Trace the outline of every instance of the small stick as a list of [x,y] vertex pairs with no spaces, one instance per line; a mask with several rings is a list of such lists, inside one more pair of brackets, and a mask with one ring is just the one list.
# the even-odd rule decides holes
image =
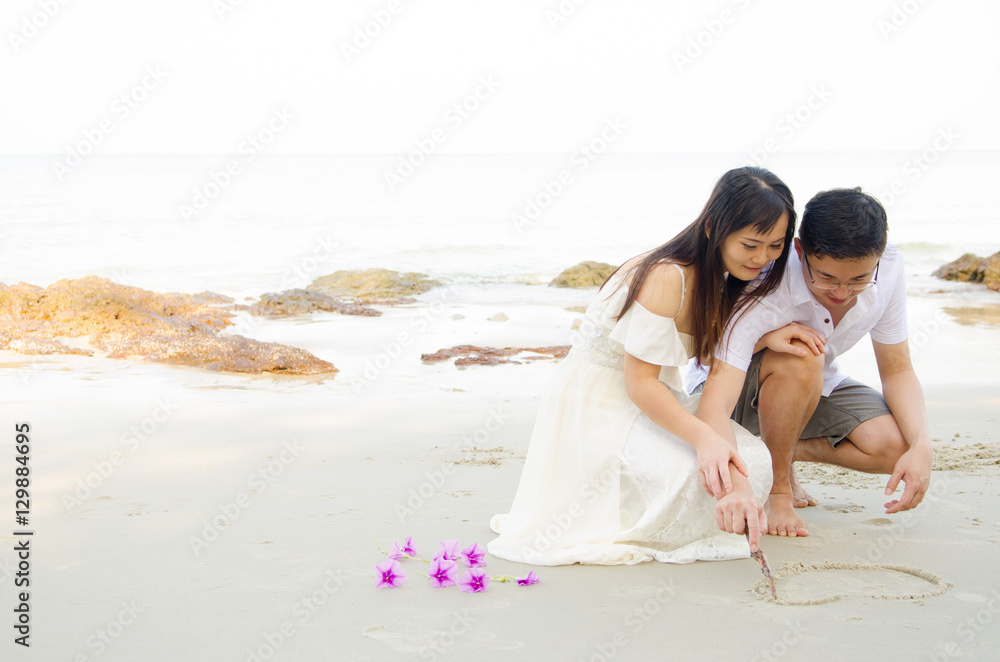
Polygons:
[[[762,551],[758,548],[757,552],[751,552],[751,558],[757,560],[761,565],[762,572],[769,584],[771,590],[772,598],[777,601],[776,586],[768,565],[766,558]],[[748,543],[750,543],[748,527],[745,532]]]

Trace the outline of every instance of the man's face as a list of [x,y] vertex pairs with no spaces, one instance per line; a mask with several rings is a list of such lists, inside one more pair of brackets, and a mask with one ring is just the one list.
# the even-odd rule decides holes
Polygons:
[[801,262],[802,273],[809,290],[818,302],[829,309],[852,306],[856,296],[863,290],[858,288],[874,279],[880,256],[873,256],[852,260],[839,260],[826,256],[807,255],[796,237],[795,247]]

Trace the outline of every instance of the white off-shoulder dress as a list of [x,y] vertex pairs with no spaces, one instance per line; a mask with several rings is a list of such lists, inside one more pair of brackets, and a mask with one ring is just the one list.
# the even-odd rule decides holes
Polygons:
[[[536,565],[591,564],[632,564],[653,560],[676,563],[747,558],[751,552],[744,536],[720,531],[714,517],[715,500],[700,484],[694,448],[649,420],[627,396],[624,378],[624,352],[661,367],[659,377],[689,412],[695,413],[699,395],[685,395],[680,370],[692,357],[692,336],[678,332],[673,319],[656,315],[635,301],[621,320],[614,321],[627,296],[627,286],[616,273],[590,305],[569,351],[541,403],[517,491],[509,513],[492,517],[491,528],[500,535],[488,544],[488,552],[500,558]],[[733,422],[740,454],[747,465],[753,491],[763,503],[769,492],[772,480],[770,453],[761,440]]]

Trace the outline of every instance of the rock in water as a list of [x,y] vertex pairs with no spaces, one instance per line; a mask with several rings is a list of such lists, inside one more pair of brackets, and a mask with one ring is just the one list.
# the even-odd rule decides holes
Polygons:
[[962,282],[983,283],[990,289],[994,291],[1000,291],[1000,251],[987,258],[982,258],[970,253],[966,253],[956,260],[941,267],[933,272],[933,276],[943,279]]
[[218,303],[226,298],[208,293],[193,295],[172,293],[162,294],[117,284],[107,279],[90,276],[79,279],[58,281],[46,288],[21,283],[11,287],[0,284],[0,347],[37,353],[87,353],[59,343],[54,338],[88,336],[91,346],[103,349],[113,357],[144,357],[150,360],[235,372],[279,372],[285,374],[331,374],[337,372],[334,366],[300,349],[218,333],[231,324],[232,312]]
[[276,293],[267,293],[261,296],[259,302],[249,308],[249,313],[253,315],[273,318],[293,316],[307,314],[319,311],[332,312],[349,315],[374,316],[381,316],[381,311],[354,303],[348,303],[319,291],[300,289],[294,289]]
[[966,253],[956,260],[941,267],[934,271],[932,275],[941,279],[957,281],[978,283],[983,281],[985,264],[986,260],[971,253]]
[[551,281],[549,285],[557,287],[578,288],[599,287],[614,272],[617,267],[609,264],[590,261],[585,261],[563,271]]
[[430,354],[422,354],[421,359],[424,363],[436,363],[454,358],[456,367],[463,368],[472,365],[495,365],[511,363],[520,365],[521,361],[510,358],[526,352],[534,355],[519,357],[531,361],[564,358],[570,350],[570,346],[557,346],[526,348],[517,348],[509,347],[501,348],[466,345],[459,345]]
[[191,366],[216,371],[257,374],[268,373],[311,375],[336,373],[337,369],[331,364],[318,358],[304,350],[275,343],[258,341],[237,335],[217,334],[191,334],[179,337],[150,336],[126,338],[109,334],[98,339],[98,345],[108,353],[108,358],[130,358],[139,356],[155,362]]
[[335,297],[349,297],[357,303],[367,303],[389,305],[414,302],[411,295],[424,293],[441,283],[428,277],[424,274],[412,272],[400,272],[383,269],[368,269],[362,270],[338,271],[314,280],[307,288],[311,290],[317,290]]
[[990,289],[994,291],[1000,292],[1000,251],[985,260],[983,275],[983,283]]

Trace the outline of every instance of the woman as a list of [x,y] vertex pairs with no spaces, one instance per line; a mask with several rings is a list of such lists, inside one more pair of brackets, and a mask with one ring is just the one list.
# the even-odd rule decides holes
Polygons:
[[[487,546],[494,556],[535,565],[588,564],[631,564],[654,559],[665,563],[746,558],[750,551],[742,534],[747,520],[754,552],[760,529],[767,529],[762,503],[771,486],[771,463],[766,447],[758,438],[736,426],[737,449],[694,415],[698,396],[685,396],[679,368],[695,357],[707,365],[728,321],[778,286],[794,231],[795,214],[791,192],[777,177],[763,168],[743,167],[723,174],[698,218],[668,243],[626,262],[604,283],[540,407],[518,489],[509,514],[494,516],[490,526],[500,535]],[[751,293],[743,290],[760,275]]]

